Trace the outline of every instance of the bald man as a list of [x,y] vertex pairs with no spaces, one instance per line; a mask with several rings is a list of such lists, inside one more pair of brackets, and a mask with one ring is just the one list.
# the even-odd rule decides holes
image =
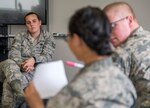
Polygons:
[[135,108],[150,108],[150,32],[146,31],[139,25],[135,14],[133,10],[129,4],[125,2],[115,2],[108,5],[103,9],[107,16],[110,22],[112,27],[111,40],[112,43],[116,49],[116,51],[122,59],[118,58],[115,54],[114,59],[119,65],[123,69],[125,74],[129,76],[129,77],[133,82],[136,88],[138,97],[137,103],[137,107]]

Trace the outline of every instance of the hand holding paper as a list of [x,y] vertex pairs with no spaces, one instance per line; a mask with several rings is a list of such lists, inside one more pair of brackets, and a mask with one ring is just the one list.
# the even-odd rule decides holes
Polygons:
[[65,72],[63,61],[59,60],[61,61],[57,61],[41,64],[37,66],[35,75],[33,79],[33,82],[37,91],[39,92],[41,98],[44,99],[51,97],[57,94],[62,88],[68,84],[68,82]]

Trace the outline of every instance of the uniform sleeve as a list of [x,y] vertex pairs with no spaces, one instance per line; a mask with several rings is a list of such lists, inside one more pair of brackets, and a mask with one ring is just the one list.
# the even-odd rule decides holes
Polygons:
[[42,53],[37,55],[33,55],[34,59],[35,59],[36,63],[47,62],[51,61],[52,60],[52,56],[54,52],[55,48],[56,44],[55,46],[55,41],[53,36],[48,33],[44,34],[47,35],[48,35],[45,41]]
[[19,34],[16,36],[15,37],[13,40],[11,48],[9,52],[8,58],[14,60],[19,66],[22,61],[21,54],[21,34]]
[[[124,89],[122,87],[116,91],[117,88],[116,88],[118,84],[115,84],[109,83],[110,81],[99,80],[101,79],[100,77],[96,78],[94,77],[92,78],[91,76],[87,77],[84,79],[80,80],[80,78],[76,81],[67,87],[66,87],[57,95],[49,100],[46,108],[129,108],[132,103],[133,105],[133,97],[130,97],[131,95],[130,91],[129,93],[121,91]],[[120,81],[117,82],[120,83]],[[126,96],[125,98],[123,97]],[[107,80],[106,78],[105,80]],[[112,86],[113,85],[115,86]]]
[[121,71],[122,69],[122,73],[123,71],[125,75],[130,76],[130,73],[132,68],[130,68],[134,66],[134,64],[132,64],[132,59],[131,54],[128,53],[122,50],[120,51],[114,52],[112,56],[113,60],[113,61],[116,65],[116,66],[120,68]]
[[137,65],[134,65],[134,67],[132,67],[132,71],[131,71],[132,73],[130,77],[130,78],[132,81],[136,89],[137,94],[138,96],[137,100],[138,102],[137,106],[141,108],[148,107],[150,107],[149,100],[150,102],[150,95],[149,97],[150,92],[149,94],[150,89],[149,84],[150,86],[150,69],[149,65],[150,61],[149,57],[147,58],[146,56],[144,57],[143,58],[141,61],[137,60],[135,56],[132,56],[133,63]]
[[76,96],[71,95],[71,91],[69,89],[65,88],[66,89],[62,89],[64,90],[62,91],[56,96],[50,99],[49,100],[46,108],[78,108],[80,104],[80,99]]

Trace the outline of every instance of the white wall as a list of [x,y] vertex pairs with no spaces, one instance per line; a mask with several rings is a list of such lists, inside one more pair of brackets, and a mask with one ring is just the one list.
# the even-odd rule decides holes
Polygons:
[[[67,27],[68,21],[70,17],[75,11],[76,10],[84,6],[90,5],[95,6],[102,8],[107,4],[111,2],[118,1],[122,1],[120,0],[49,0],[49,12],[48,25],[43,27],[47,27],[51,33],[55,32],[62,33],[67,33]],[[139,19],[139,22],[145,29],[150,30],[150,23],[149,25],[150,16],[149,12],[150,8],[149,6],[150,4],[150,0],[123,0],[129,3],[133,8],[134,9],[138,19]],[[56,48],[54,56],[54,60],[58,60],[61,59],[65,61],[65,60],[69,60],[79,62],[74,56],[71,52],[67,45],[63,40],[59,39],[57,39],[56,42]],[[66,66],[66,71],[70,81],[71,80],[77,72],[79,70],[76,68],[74,68]],[[15,34],[22,30],[23,29],[26,27],[19,25],[16,26],[11,26],[11,34]]]

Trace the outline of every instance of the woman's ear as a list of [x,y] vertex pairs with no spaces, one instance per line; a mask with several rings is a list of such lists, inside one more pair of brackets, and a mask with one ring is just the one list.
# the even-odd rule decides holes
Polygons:
[[82,40],[78,34],[74,33],[72,39],[73,37],[74,43],[75,45],[79,47],[82,45]]
[[40,25],[42,25],[42,21],[40,19]]

